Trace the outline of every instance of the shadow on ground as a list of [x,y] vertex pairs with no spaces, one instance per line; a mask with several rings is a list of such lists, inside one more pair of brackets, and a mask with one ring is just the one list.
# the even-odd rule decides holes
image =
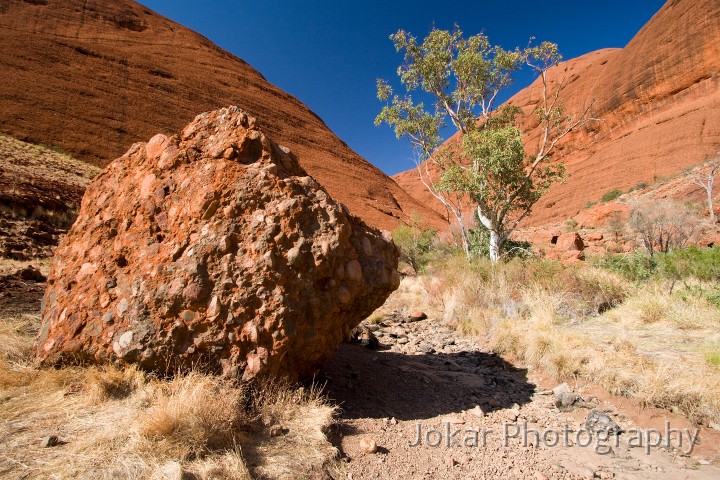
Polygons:
[[386,351],[372,351],[358,345],[342,344],[335,355],[323,368],[321,375],[316,381],[325,385],[325,391],[329,398],[340,406],[343,418],[385,418],[394,417],[398,420],[421,420],[472,408],[478,405],[486,412],[507,408],[529,402],[536,386],[527,382],[526,370],[516,368],[496,355],[478,351],[471,351],[448,354],[440,353],[420,355],[410,355]]

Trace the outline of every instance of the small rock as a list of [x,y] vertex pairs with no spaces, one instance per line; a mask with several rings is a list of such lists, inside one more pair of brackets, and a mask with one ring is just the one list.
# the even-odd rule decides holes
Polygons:
[[446,461],[447,466],[450,468],[452,468],[459,464],[459,462],[453,457],[448,457]]
[[363,453],[368,454],[372,454],[377,453],[378,449],[378,445],[374,439],[366,438],[360,439],[360,449]]
[[562,383],[552,389],[552,393],[557,397],[564,393],[568,393],[572,392],[572,390],[567,383]]
[[37,269],[30,265],[28,266],[16,272],[15,275],[16,276],[23,280],[26,280],[38,282],[44,282],[48,279]]
[[414,322],[424,320],[428,318],[426,314],[424,312],[420,311],[415,311],[411,313],[410,313],[408,317],[409,321]]
[[514,409],[507,409],[503,415],[506,420],[510,422],[515,422],[518,418],[520,414],[520,410],[512,408]]
[[540,472],[535,472],[534,474],[534,478],[537,480],[548,480],[548,477],[542,473]]
[[358,343],[368,349],[375,350],[379,347],[379,342],[374,333],[366,326],[361,324],[354,328],[351,332],[349,343]]
[[392,425],[397,425],[398,423],[397,419],[394,417],[393,417],[389,420],[389,424]]
[[474,416],[482,418],[485,414],[481,407],[478,405],[468,411],[468,412]]
[[580,403],[584,403],[581,398],[577,393],[571,392],[564,392],[555,397],[555,405],[561,412],[565,412],[572,411],[577,405],[578,407]]
[[720,423],[716,422],[709,422],[708,427],[712,429],[720,431]]
[[435,350],[433,347],[426,343],[421,343],[416,347],[417,351],[418,351],[425,354],[431,354],[435,352]]
[[606,432],[609,434],[615,434],[623,432],[621,428],[614,420],[604,413],[597,410],[592,410],[588,415],[585,422],[585,426],[589,431],[597,433],[602,432]]
[[42,439],[40,446],[44,448],[54,447],[59,445],[62,443],[60,439],[56,436],[55,435],[51,435]]

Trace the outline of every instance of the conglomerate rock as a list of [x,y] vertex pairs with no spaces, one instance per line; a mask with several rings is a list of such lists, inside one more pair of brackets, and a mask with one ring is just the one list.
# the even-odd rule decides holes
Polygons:
[[42,324],[35,348],[39,364],[54,365],[70,362],[136,363],[146,370],[167,372],[196,367],[248,379],[263,373],[294,377],[312,373],[318,364],[328,358],[353,327],[380,305],[399,284],[397,269],[398,252],[389,235],[367,226],[330,197],[302,168],[289,150],[272,142],[256,125],[256,121],[235,106],[199,115],[178,137],[155,136],[146,144],[136,144],[123,156],[111,163],[88,187],[77,221],[56,251],[43,304]]

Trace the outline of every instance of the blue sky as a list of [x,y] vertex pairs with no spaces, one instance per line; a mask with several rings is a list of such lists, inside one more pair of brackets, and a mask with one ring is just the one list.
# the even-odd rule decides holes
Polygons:
[[[564,58],[572,58],[597,49],[624,46],[663,5],[665,0],[604,0],[600,2],[574,2],[562,0],[500,2],[496,1],[361,1],[203,0],[139,0],[145,5],[161,14],[198,32],[250,64],[272,83],[297,97],[319,115],[333,131],[358,153],[390,175],[413,167],[412,153],[406,140],[397,141],[389,126],[375,127],[373,122],[381,106],[375,95],[375,82],[380,76],[396,84],[396,69],[402,59],[395,51],[388,37],[401,27],[422,39],[434,26],[450,29],[457,22],[467,35],[482,32],[489,36],[491,42],[509,48],[526,46],[530,36],[558,43]],[[521,75],[505,98],[531,81],[529,75]]]

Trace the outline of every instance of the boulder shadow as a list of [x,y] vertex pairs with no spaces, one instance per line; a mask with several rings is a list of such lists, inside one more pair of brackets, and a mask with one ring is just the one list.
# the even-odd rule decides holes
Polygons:
[[395,418],[399,420],[420,420],[457,412],[480,406],[486,413],[528,403],[535,391],[535,385],[528,382],[526,369],[518,369],[495,354],[478,351],[465,351],[454,353],[437,353],[418,355],[403,354],[397,352],[369,350],[358,345],[342,344],[332,359],[325,364],[315,382],[323,387],[328,398],[339,406],[345,419],[366,418]]

